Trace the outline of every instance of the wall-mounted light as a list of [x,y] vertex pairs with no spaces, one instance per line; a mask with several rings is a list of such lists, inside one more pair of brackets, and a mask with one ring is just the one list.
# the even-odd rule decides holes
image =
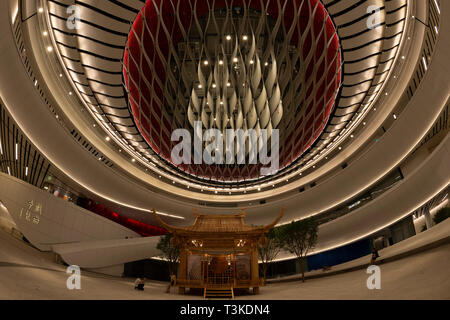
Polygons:
[[436,0],[434,0],[435,5],[439,14],[441,13],[440,10],[440,8]]
[[423,55],[422,59],[425,70],[429,69],[428,68],[427,61],[426,62],[426,57],[424,56]]

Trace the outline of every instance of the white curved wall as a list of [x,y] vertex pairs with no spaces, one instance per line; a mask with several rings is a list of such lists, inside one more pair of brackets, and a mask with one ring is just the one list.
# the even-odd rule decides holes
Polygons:
[[315,252],[329,250],[358,240],[370,235],[377,231],[389,226],[407,216],[432,198],[450,183],[450,133],[446,138],[422,165],[415,170],[410,176],[393,187],[390,191],[371,201],[367,205],[357,209],[350,213],[328,223],[321,225],[319,229],[319,239]]
[[17,228],[17,226],[12,218],[9,213],[5,206],[4,207],[2,203],[0,203],[0,227],[2,227],[7,230],[12,230],[13,228]]
[[[92,240],[111,239],[123,239],[126,237],[141,237],[137,233],[103,217],[88,211],[69,202],[56,197],[25,182],[0,172],[0,198],[16,224],[18,230],[22,232],[29,241],[40,250],[47,251],[51,250],[51,246],[57,244]],[[43,209],[39,212],[39,204]],[[27,218],[27,210],[29,213],[29,218]],[[29,209],[32,200],[32,205],[30,211]]]
[[60,255],[66,263],[77,265],[84,268],[94,269],[123,264],[127,262],[136,261],[158,256],[160,253],[156,246],[160,238],[158,235],[153,237],[148,237],[129,239],[103,240],[99,241],[86,241],[70,244],[53,245],[52,250]]

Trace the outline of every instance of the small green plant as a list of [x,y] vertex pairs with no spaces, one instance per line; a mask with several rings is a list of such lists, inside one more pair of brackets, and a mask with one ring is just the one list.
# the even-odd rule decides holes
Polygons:
[[445,220],[450,217],[450,207],[444,207],[446,208],[441,208],[435,215],[433,219],[434,223],[437,224]]

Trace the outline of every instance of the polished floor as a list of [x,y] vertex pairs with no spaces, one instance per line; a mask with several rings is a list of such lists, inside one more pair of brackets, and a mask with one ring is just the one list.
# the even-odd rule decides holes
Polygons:
[[[381,265],[381,290],[369,290],[366,285],[368,275],[365,270],[361,270],[315,279],[308,280],[304,283],[297,281],[271,284],[263,288],[259,296],[240,296],[235,299],[392,299],[450,299],[450,243],[405,258]],[[109,277],[92,273],[83,272],[81,280],[81,290],[67,290],[66,281],[69,275],[65,273],[65,268],[53,262],[51,255],[39,252],[21,241],[16,239],[0,229],[0,299],[152,299],[156,300],[181,299],[202,299],[198,296],[178,296],[173,290],[171,294],[165,294],[167,283],[148,281],[144,293],[133,290],[133,279]]]

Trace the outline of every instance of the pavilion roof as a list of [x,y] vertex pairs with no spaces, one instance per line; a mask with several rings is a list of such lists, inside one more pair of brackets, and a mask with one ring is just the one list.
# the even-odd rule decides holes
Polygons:
[[158,221],[170,232],[179,233],[221,233],[219,234],[228,233],[264,233],[271,229],[280,220],[284,213],[284,207],[279,216],[270,224],[266,226],[250,226],[245,224],[244,219],[246,213],[244,209],[241,213],[227,215],[203,214],[194,213],[195,219],[194,224],[190,226],[178,227],[172,226],[167,224],[158,216],[153,209],[153,213]]

